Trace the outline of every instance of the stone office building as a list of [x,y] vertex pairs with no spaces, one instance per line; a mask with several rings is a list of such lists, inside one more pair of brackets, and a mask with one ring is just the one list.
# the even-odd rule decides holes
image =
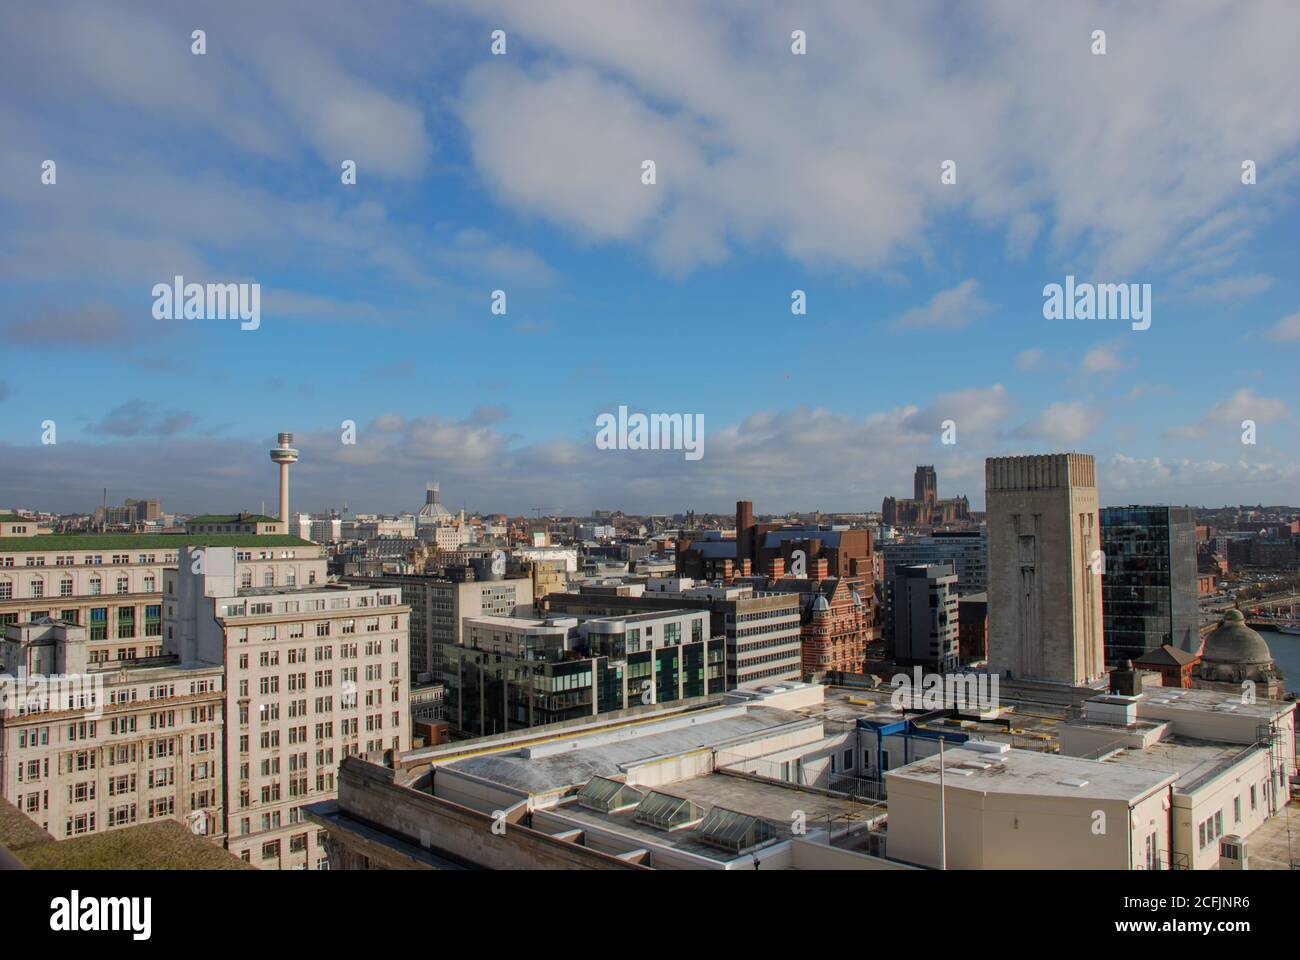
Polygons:
[[[223,829],[229,851],[262,869],[315,869],[326,863],[322,839],[304,820],[304,805],[336,796],[336,770],[344,757],[363,754],[382,763],[410,745],[408,611],[397,588],[325,583],[325,558],[281,557],[273,563],[256,560],[246,549],[208,547],[182,550],[177,568],[166,571],[167,642],[184,664],[215,665],[225,670],[224,781],[226,788]],[[291,569],[296,583],[286,583]]]
[[[0,794],[59,841],[160,820],[180,820],[196,834],[221,842],[224,838],[224,771],[221,752],[225,702],[222,667],[216,663],[181,665],[176,656],[160,656],[107,667],[90,663],[86,627],[45,618],[8,625],[0,639],[0,665],[10,689],[0,689]],[[16,689],[16,678],[57,677],[63,681]]]

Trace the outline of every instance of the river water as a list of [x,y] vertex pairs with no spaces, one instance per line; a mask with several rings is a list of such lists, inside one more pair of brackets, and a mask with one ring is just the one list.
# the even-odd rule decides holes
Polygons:
[[1285,689],[1293,691],[1300,691],[1300,636],[1289,635],[1270,630],[1258,630],[1259,634],[1266,641],[1275,662],[1285,678]]

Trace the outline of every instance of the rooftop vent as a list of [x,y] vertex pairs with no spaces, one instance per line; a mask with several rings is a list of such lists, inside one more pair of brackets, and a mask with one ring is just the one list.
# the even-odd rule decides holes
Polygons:
[[1056,782],[1060,785],[1075,788],[1081,788],[1089,784],[1089,780],[1079,777],[1063,777]]

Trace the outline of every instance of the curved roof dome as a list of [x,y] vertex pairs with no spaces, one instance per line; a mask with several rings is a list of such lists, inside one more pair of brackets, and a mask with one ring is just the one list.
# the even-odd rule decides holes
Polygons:
[[1226,612],[1220,625],[1206,636],[1203,650],[1202,661],[1208,663],[1243,664],[1266,664],[1272,662],[1272,657],[1266,642],[1259,634],[1245,624],[1243,615],[1239,610],[1231,609]]

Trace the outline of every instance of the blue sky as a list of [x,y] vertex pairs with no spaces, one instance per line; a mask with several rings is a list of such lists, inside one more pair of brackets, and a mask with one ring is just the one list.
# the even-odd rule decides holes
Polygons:
[[[298,434],[294,507],[393,510],[417,506],[426,480],[439,479],[450,504],[505,511],[720,510],[744,496],[761,511],[878,509],[883,494],[909,494],[914,463],[936,463],[943,495],[965,492],[980,506],[985,456],[1070,449],[1097,454],[1103,502],[1300,503],[1295,364],[1300,356],[1297,202],[1300,67],[1290,49],[1300,11],[1286,3],[1071,4],[1045,12],[1035,4],[744,4],[545,2],[388,4],[316,3],[313,17],[256,3],[6,4],[0,19],[0,284],[7,363],[0,372],[0,505],[62,510],[149,495],[180,511],[256,508],[276,495],[267,449],[280,428]],[[705,415],[705,457],[689,463],[676,451],[597,451],[594,417],[618,407]],[[155,321],[150,288],[179,274],[192,281],[261,283],[261,329],[224,321]],[[1134,332],[1124,320],[1044,321],[1042,288],[1065,279],[1152,284],[1152,328]],[[507,55],[490,55],[491,30],[506,30]],[[358,185],[340,184],[342,160],[357,161]],[[507,291],[508,314],[489,312],[491,290]],[[790,314],[793,289],[807,291],[808,315]],[[790,54],[791,30],[807,32],[807,55]],[[357,445],[339,443],[341,421],[358,423]],[[656,160],[658,183],[640,183],[641,160]],[[956,161],[957,184],[940,184],[939,163]],[[1258,443],[1242,445],[1240,422],[1257,421]],[[206,30],[207,54],[191,54],[191,30]],[[957,443],[939,443],[942,420],[957,421]],[[1257,163],[1258,183],[1240,183],[1243,159]],[[40,183],[43,160],[57,162],[57,184]],[[57,444],[41,444],[42,421],[56,421]],[[1106,30],[1107,54],[1091,53],[1093,30]]]

